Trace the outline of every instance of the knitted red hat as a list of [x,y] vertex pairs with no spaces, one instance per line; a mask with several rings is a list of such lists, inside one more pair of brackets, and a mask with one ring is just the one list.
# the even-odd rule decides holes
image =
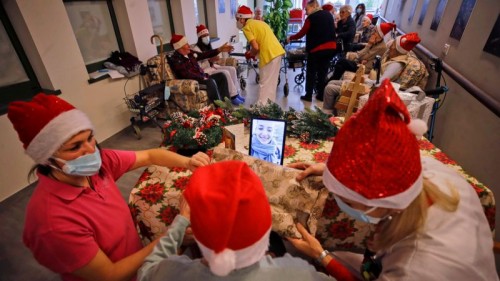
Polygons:
[[396,93],[388,79],[386,79],[372,95],[364,107],[346,122],[337,135],[323,175],[325,186],[332,192],[344,198],[369,206],[399,209],[405,209],[418,195],[422,189],[422,168],[418,143],[415,134],[423,134],[426,130],[426,124],[420,120],[410,120],[410,116],[405,105]]
[[329,11],[333,10],[334,6],[330,3],[326,3],[328,4],[324,4],[322,7],[323,10],[327,11],[331,12]]
[[236,17],[237,19],[242,18],[252,18],[253,16],[252,10],[248,7],[244,5],[240,5],[238,9],[236,15]]
[[384,36],[392,30],[395,30],[396,28],[396,24],[392,23],[381,23],[381,24],[376,26],[378,33],[382,39]]
[[49,164],[48,159],[67,141],[76,134],[84,130],[93,130],[93,126],[88,117],[82,112],[64,100],[56,96],[39,93],[30,102],[20,101],[16,101],[9,104],[8,109],[8,117],[16,130],[26,152],[37,164]]
[[209,35],[209,32],[207,28],[202,24],[201,24],[196,27],[197,32],[197,36],[200,37],[205,35]]
[[204,257],[208,261],[211,271],[218,276],[225,276],[233,270],[249,266],[259,261],[265,254],[268,247],[270,230],[272,225],[271,212],[264,188],[258,176],[250,169],[246,163],[239,161],[223,161],[208,166],[197,168],[193,174],[183,195],[190,207],[191,219],[191,226],[196,240]]
[[396,37],[396,47],[397,51],[403,54],[405,54],[412,50],[421,40],[418,35],[417,33],[410,33]]
[[184,45],[188,44],[188,42],[185,36],[181,35],[173,34],[171,40],[170,39],[170,44],[172,45],[175,50],[177,50],[184,46]]

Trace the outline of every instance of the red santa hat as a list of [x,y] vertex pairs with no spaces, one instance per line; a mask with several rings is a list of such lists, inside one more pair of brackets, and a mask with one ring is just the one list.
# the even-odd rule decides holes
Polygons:
[[367,14],[366,13],[366,17],[367,17],[371,20],[373,20],[373,14],[369,14],[371,13]]
[[171,40],[170,39],[170,44],[173,46],[174,50],[178,50],[179,49],[185,45],[189,43],[188,42],[185,36],[176,34],[173,34]]
[[252,18],[253,16],[252,10],[248,7],[244,5],[240,5],[238,9],[236,15],[236,17],[237,19],[242,18]]
[[323,5],[322,8],[324,10],[330,12],[332,11],[334,7],[333,4],[329,3],[327,3]]
[[418,35],[417,33],[410,33],[396,37],[396,48],[399,53],[404,54],[405,54],[412,50],[421,40]]
[[427,128],[425,122],[417,119],[411,120],[406,106],[396,93],[389,80],[387,78],[372,95],[365,106],[355,115],[350,118],[339,131],[337,135],[323,175],[324,184],[331,192],[342,197],[368,206],[399,209],[404,209],[419,195],[423,187],[422,176],[422,167],[416,135],[423,135]]
[[195,239],[212,272],[219,276],[225,276],[233,270],[249,266],[257,262],[264,256],[269,244],[269,236],[272,224],[271,212],[264,188],[258,176],[250,169],[246,163],[239,161],[223,161],[208,166],[197,168],[194,172],[183,195],[190,207],[191,219],[191,225]]
[[9,104],[8,109],[8,117],[16,130],[26,152],[37,164],[49,164],[48,159],[67,141],[73,136],[78,133],[85,130],[93,130],[94,128],[88,117],[81,111],[77,109],[72,105],[57,96],[38,93],[30,102],[20,101],[16,101]]
[[395,30],[396,28],[396,24],[392,23],[382,23],[376,26],[377,31],[381,38],[385,38],[383,37],[392,30]]
[[204,36],[205,35],[209,35],[209,32],[207,28],[202,24],[201,24],[196,27],[197,32],[197,36],[200,37]]

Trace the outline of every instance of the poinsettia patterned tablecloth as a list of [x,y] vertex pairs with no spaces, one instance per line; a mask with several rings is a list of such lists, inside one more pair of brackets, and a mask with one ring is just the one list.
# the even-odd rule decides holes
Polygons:
[[[185,188],[191,174],[189,170],[178,168],[171,169],[157,166],[151,166],[144,171],[131,193],[129,199],[129,207],[137,224],[142,238],[144,242],[155,238],[164,233],[175,217],[179,212],[178,206],[180,194]],[[340,211],[331,194],[325,204],[323,216],[318,222],[318,227],[316,235],[324,247],[332,249],[347,249],[355,251],[363,248],[365,240],[371,230],[369,225],[350,219],[347,215]],[[419,142],[422,155],[432,156],[461,173],[476,191],[482,204],[492,232],[495,226],[495,205],[493,193],[488,188],[466,173],[461,167],[428,141],[424,139]],[[330,152],[333,143],[333,139],[311,144],[303,143],[293,137],[286,140],[284,165],[295,162],[325,162]]]

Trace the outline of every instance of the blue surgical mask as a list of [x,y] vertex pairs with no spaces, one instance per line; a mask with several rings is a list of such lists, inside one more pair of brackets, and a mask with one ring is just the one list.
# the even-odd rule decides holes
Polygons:
[[99,172],[102,162],[99,150],[96,146],[94,153],[85,155],[82,156],[73,160],[65,160],[53,157],[55,159],[64,163],[63,167],[60,170],[69,175],[90,176],[94,175]]
[[238,20],[236,23],[237,28],[240,30],[244,27],[243,23],[242,23]]
[[376,209],[378,207],[374,207],[364,212],[353,208],[348,205],[339,198],[336,196],[334,196],[335,200],[337,203],[340,209],[354,219],[362,222],[374,224],[378,224],[380,222],[381,218],[377,218],[366,215],[369,213]]
[[363,13],[362,12],[362,10],[363,9],[360,8],[356,9],[356,13],[359,14]]
[[210,41],[210,38],[208,36],[204,36],[206,37],[201,38],[202,43],[206,45],[209,45]]

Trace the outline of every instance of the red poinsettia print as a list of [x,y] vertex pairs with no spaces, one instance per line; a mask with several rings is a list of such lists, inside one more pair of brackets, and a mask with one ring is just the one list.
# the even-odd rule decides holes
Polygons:
[[331,236],[341,240],[343,240],[349,237],[353,236],[354,231],[356,230],[353,226],[353,220],[347,219],[342,219],[342,220],[332,223],[330,227],[329,228],[329,232]]
[[427,140],[421,139],[422,140],[418,140],[419,148],[422,150],[430,150],[435,149],[435,147],[432,143]]
[[187,186],[190,177],[186,176],[182,177],[181,177],[175,180],[173,184],[176,189],[184,191]]
[[323,163],[326,162],[329,156],[329,153],[325,152],[317,152],[313,154],[313,155],[315,162],[319,163]]
[[327,199],[325,203],[325,204],[322,216],[326,218],[333,218],[337,216],[340,210],[334,199]]
[[150,172],[146,169],[141,175],[137,182],[136,181],[136,185],[137,185],[148,180],[150,177],[152,173]]
[[483,186],[477,185],[474,183],[470,181],[468,181],[470,185],[474,188],[479,197],[481,197],[481,194],[486,191],[485,190]]
[[137,220],[138,214],[139,216],[140,211],[137,205],[133,204],[134,203],[129,203],[129,209],[135,226],[138,222]]
[[321,146],[320,145],[319,143],[310,143],[300,142],[300,147],[305,148],[303,149],[313,150],[317,149]]
[[173,206],[165,205],[159,211],[159,215],[156,217],[167,226],[171,224],[177,214],[179,214],[179,210]]
[[155,183],[155,184],[148,185],[142,188],[139,192],[140,195],[143,200],[152,205],[161,202],[163,199],[165,191],[163,184],[159,183]]
[[495,222],[496,208],[495,206],[492,206],[485,208],[485,214],[489,224],[490,228],[492,231],[495,230]]
[[172,170],[170,171],[177,173],[179,173],[184,172],[188,170],[187,168],[178,167],[174,167],[169,169]]
[[284,154],[285,158],[291,157],[296,154],[297,151],[296,150],[293,146],[289,145],[285,145],[285,147]]
[[449,158],[445,153],[441,152],[436,152],[433,156],[438,160],[445,164],[457,165],[457,163]]

